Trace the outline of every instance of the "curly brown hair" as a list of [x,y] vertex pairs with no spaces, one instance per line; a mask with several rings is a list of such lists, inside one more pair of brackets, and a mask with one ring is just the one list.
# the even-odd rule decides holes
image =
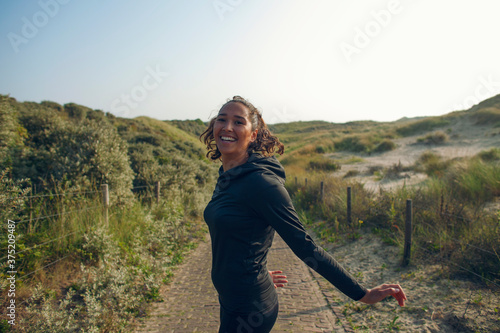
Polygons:
[[[252,131],[257,130],[257,139],[251,143],[248,148],[248,152],[259,152],[266,156],[270,156],[275,152],[281,155],[284,153],[284,146],[277,137],[272,134],[263,119],[257,108],[247,100],[240,96],[235,96],[231,99],[228,99],[226,103],[221,108],[219,111],[225,106],[230,103],[240,103],[247,107],[249,111],[249,119],[252,126]],[[217,118],[217,115],[210,120],[208,127],[200,136],[200,140],[205,143],[208,151],[206,156],[212,160],[216,160],[221,158],[221,154],[215,143],[215,138],[213,132],[214,124]]]

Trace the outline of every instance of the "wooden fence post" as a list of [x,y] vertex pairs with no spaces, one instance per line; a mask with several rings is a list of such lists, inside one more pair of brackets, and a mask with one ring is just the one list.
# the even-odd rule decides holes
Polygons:
[[295,177],[295,186],[297,186],[297,177]]
[[325,182],[321,181],[320,186],[320,199],[323,203],[324,197],[324,183]]
[[307,187],[307,178],[305,178],[305,187]]
[[350,225],[352,222],[352,218],[351,213],[352,209],[351,198],[351,187],[347,187],[347,220]]
[[103,184],[101,185],[102,191],[103,211],[104,221],[107,228],[109,225],[108,217],[109,197],[108,184]]
[[160,196],[160,183],[158,180],[155,184],[155,193],[156,203],[159,204]]
[[33,196],[35,195],[36,190],[36,186],[34,183],[31,189],[31,192],[29,200],[30,209],[29,210],[29,220],[28,229],[28,233],[31,233],[32,227],[32,221],[33,213],[32,215],[33,209],[33,203],[32,205],[33,200]]
[[412,225],[412,200],[408,199],[406,203],[406,208],[405,229],[405,237],[404,250],[403,265],[406,266],[409,264],[411,255],[411,247]]

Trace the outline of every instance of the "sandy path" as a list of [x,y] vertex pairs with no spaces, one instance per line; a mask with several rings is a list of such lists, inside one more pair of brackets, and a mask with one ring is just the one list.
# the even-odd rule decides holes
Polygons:
[[[415,266],[411,264],[405,269],[400,264],[402,255],[397,247],[384,244],[376,235],[370,234],[365,230],[361,238],[328,251],[368,288],[385,283],[401,283],[408,297],[407,305],[403,308],[399,307],[394,299],[387,299],[375,305],[367,306],[350,300],[340,293],[336,293],[337,297],[335,300],[345,316],[347,324],[356,332],[387,332],[391,331],[412,332],[500,332],[500,308],[500,297],[498,288],[496,293],[467,281],[447,276],[440,265]],[[326,282],[321,285],[322,290],[333,289]],[[323,244],[326,249],[328,245]]]

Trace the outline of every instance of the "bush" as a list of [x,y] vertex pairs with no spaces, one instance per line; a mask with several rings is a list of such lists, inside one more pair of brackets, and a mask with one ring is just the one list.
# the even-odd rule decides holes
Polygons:
[[86,120],[77,125],[71,122],[64,122],[51,110],[40,110],[35,112],[29,117],[22,118],[30,136],[26,143],[28,148],[23,159],[17,160],[15,171],[16,179],[29,178],[41,184],[53,183],[53,186],[64,182],[68,186],[90,188],[100,184],[107,183],[120,202],[125,203],[132,198],[131,192],[133,175],[127,153],[127,144],[120,137],[115,129],[110,124]]
[[[2,221],[7,221],[7,219],[14,220],[18,220],[24,218],[26,215],[26,204],[27,200],[25,197],[31,192],[31,188],[29,180],[19,180],[17,181],[13,180],[9,177],[10,169],[0,170],[0,217]],[[2,242],[7,239],[1,239]]]
[[433,144],[435,145],[442,144],[448,141],[448,135],[443,132],[439,131],[426,135],[425,137],[419,138],[418,137],[417,142],[425,144]]
[[309,160],[308,170],[321,171],[327,171],[331,172],[336,171],[340,169],[340,165],[336,163],[333,159],[329,158],[321,157],[317,157],[310,161]]
[[13,163],[18,157],[15,156],[18,151],[22,149],[26,135],[26,130],[19,124],[16,112],[10,103],[8,96],[0,95],[0,167],[6,168],[7,167],[11,167]]
[[500,160],[500,149],[498,148],[491,148],[491,149],[487,151],[483,151],[478,154],[478,158],[482,160],[483,161],[488,162]]
[[456,197],[465,202],[475,203],[477,205],[481,205],[493,200],[496,196],[500,196],[500,167],[495,163],[487,163],[480,160],[475,159],[456,163],[450,167],[446,174],[446,181],[449,185],[452,192]]
[[415,168],[414,166],[415,171],[419,172],[423,172],[430,176],[437,176],[439,177],[444,175],[446,170],[452,161],[445,161],[441,156],[429,151],[426,151],[419,157],[415,163]]
[[68,113],[69,117],[74,119],[78,121],[81,121],[87,117],[87,113],[93,111],[93,110],[87,107],[83,106],[73,103],[68,103],[64,105],[64,111]]
[[476,125],[488,125],[499,126],[500,124],[500,110],[496,108],[484,108],[486,109],[482,109],[475,111],[473,111],[470,116],[472,120],[474,120]]
[[59,112],[63,112],[64,111],[64,107],[61,105],[55,102],[51,101],[42,101],[40,104],[45,107],[50,108],[54,110]]
[[358,170],[349,170],[344,176],[343,178],[347,178],[354,177],[358,176],[360,173],[360,171]]
[[393,150],[396,148],[396,144],[391,140],[387,139],[385,139],[375,147],[374,152],[384,152]]
[[432,117],[422,120],[418,121],[399,127],[396,131],[398,134],[404,137],[414,135],[421,132],[427,132],[432,130],[435,128],[445,126],[449,124],[449,120],[445,119],[441,117]]
[[177,213],[176,206],[165,207],[165,202],[157,207],[161,212],[148,211],[137,205],[112,213],[109,229],[95,226],[84,234],[79,249],[82,253],[93,254],[95,262],[87,265],[81,264],[71,285],[62,290],[62,295],[55,296],[60,293],[59,288],[55,291],[41,285],[37,285],[27,303],[26,315],[20,317],[19,326],[31,332],[116,332],[127,331],[135,317],[142,317],[146,315],[147,303],[160,299],[159,288],[167,277],[172,275],[172,267],[180,263],[186,250],[193,247],[193,242],[201,236],[199,225],[192,225],[182,220],[183,216]]
[[366,153],[371,151],[373,147],[373,143],[359,136],[347,136],[342,139],[334,144],[335,149],[341,151],[346,151],[355,152]]

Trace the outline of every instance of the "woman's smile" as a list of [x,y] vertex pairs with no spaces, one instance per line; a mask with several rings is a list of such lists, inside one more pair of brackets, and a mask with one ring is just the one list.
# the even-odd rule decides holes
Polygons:
[[252,125],[249,119],[249,112],[246,106],[240,103],[229,103],[220,110],[214,125],[214,135],[217,147],[219,150],[222,156],[223,163],[234,161],[238,163],[242,161],[247,155],[248,146],[256,139],[257,130],[252,130]]

